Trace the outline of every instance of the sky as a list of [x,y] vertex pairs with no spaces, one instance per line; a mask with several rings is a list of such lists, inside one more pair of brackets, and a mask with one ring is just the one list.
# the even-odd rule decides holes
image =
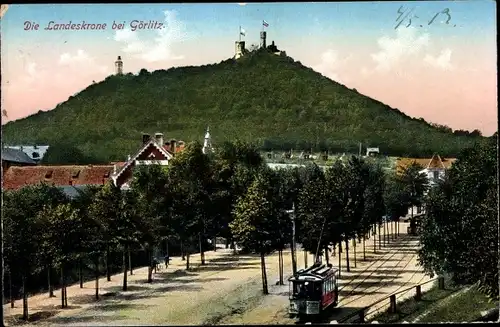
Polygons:
[[[239,37],[240,25],[244,32],[247,45],[259,43],[259,35],[265,19],[268,42],[274,40],[279,49],[301,63],[334,80],[400,110],[410,116],[458,129],[479,130],[485,135],[492,135],[497,129],[496,5],[494,1],[475,1],[282,3],[118,4],[10,5],[1,20],[1,103],[8,116],[2,122],[22,118],[42,110],[49,110],[85,88],[94,81],[99,82],[115,72],[114,63],[118,55],[122,56],[125,72],[138,73],[143,67],[150,71],[175,67],[216,63],[234,56],[234,43]],[[101,30],[56,30],[53,24],[83,24],[107,24]]]

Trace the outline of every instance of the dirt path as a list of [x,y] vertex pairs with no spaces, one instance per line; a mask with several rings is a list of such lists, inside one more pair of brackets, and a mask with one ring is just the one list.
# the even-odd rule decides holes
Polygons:
[[[378,235],[377,239],[377,253],[373,253],[373,238],[366,243],[367,256],[366,261],[362,261],[362,244],[357,244],[357,255],[358,263],[356,268],[352,268],[350,273],[345,272],[345,268],[342,268],[339,290],[340,302],[338,308],[334,310],[328,320],[334,320],[344,316],[359,308],[369,305],[389,295],[426,281],[431,278],[423,275],[422,270],[417,265],[416,251],[418,243],[415,237],[411,237],[406,234],[407,223],[401,223],[400,230],[400,235],[398,239],[390,242],[386,248],[378,251]],[[219,323],[223,324],[293,324],[294,320],[287,317],[288,305],[288,286],[274,286],[270,291],[271,295],[262,298],[257,305],[242,313],[228,317]],[[368,312],[369,315],[387,307],[389,301],[383,301]],[[334,257],[331,261],[336,266],[338,262],[338,257]],[[400,298],[412,296],[415,292],[409,292]],[[351,268],[353,265],[353,254],[350,249]],[[346,265],[344,254],[342,266]],[[285,265],[291,264],[285,260]],[[432,287],[431,282],[426,287]]]
[[[275,285],[278,279],[278,266],[277,253],[266,257],[268,279],[271,295],[262,297],[261,282],[260,257],[245,255],[232,255],[231,250],[222,249],[215,252],[206,252],[207,265],[200,267],[200,255],[191,256],[192,270],[185,271],[185,262],[178,257],[172,258],[172,262],[167,271],[161,271],[154,275],[154,283],[146,284],[147,268],[135,270],[133,276],[129,276],[129,291],[121,292],[122,274],[114,275],[111,282],[107,282],[105,277],[100,279],[100,287],[101,301],[95,302],[93,298],[94,290],[94,281],[85,283],[82,290],[77,284],[68,288],[68,299],[69,309],[59,310],[60,300],[58,292],[54,293],[58,297],[49,299],[46,293],[29,298],[30,315],[45,317],[34,323],[41,326],[50,325],[147,325],[164,324],[187,325],[213,324],[286,323],[292,322],[286,315],[288,303],[288,285],[280,286]],[[354,249],[350,248],[351,272],[347,273],[343,267],[340,285],[342,298],[351,299],[363,295],[353,303],[345,303],[350,307],[376,301],[376,297],[384,296],[388,289],[392,290],[400,286],[392,277],[373,277],[381,274],[381,261],[395,265],[401,272],[396,272],[394,267],[384,266],[393,273],[397,273],[399,277],[397,282],[405,280],[407,272],[403,272],[403,268],[412,269],[410,265],[405,266],[405,262],[410,261],[411,254],[396,253],[398,249],[395,244],[403,245],[409,242],[405,236],[400,236],[397,240],[391,241],[386,248],[373,253],[373,238],[366,242],[366,261],[361,261],[363,257],[362,243],[357,244],[357,268],[353,265]],[[21,301],[17,301],[15,309],[10,309],[9,305],[4,306],[6,316],[11,318],[22,313]],[[289,251],[284,251],[285,278],[291,274],[291,257]],[[304,251],[297,251],[298,269],[304,267]],[[385,281],[384,290],[375,290],[377,281]],[[331,257],[331,262],[336,266],[338,262],[338,257]],[[405,235],[406,225],[401,223],[401,233]],[[313,261],[313,255],[308,255],[309,266]],[[364,294],[368,288],[374,294]],[[345,268],[345,255],[342,253],[343,264]],[[402,256],[406,259],[398,261]]]

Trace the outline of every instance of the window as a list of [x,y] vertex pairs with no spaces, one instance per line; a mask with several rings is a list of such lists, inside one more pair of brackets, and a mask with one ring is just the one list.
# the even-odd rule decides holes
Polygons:
[[40,157],[39,153],[37,152],[33,152],[32,155],[33,158],[36,159]]
[[439,171],[433,171],[433,178],[435,181],[439,179]]
[[72,178],[78,178],[80,173],[80,170],[74,170],[72,173]]
[[45,178],[49,179],[53,177],[52,176],[53,170],[48,170],[45,175]]

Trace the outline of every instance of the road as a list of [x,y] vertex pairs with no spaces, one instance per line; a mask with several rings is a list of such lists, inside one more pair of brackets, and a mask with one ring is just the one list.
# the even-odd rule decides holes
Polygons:
[[[214,324],[255,324],[286,323],[292,322],[286,315],[288,300],[288,285],[280,286],[275,285],[278,279],[278,265],[277,254],[270,255],[266,258],[268,278],[271,295],[262,296],[261,285],[260,257],[247,255],[232,255],[231,250],[220,249],[216,252],[206,252],[207,265],[201,267],[199,255],[192,255],[191,260],[193,270],[185,271],[185,262],[178,258],[172,258],[172,262],[167,271],[161,271],[154,275],[154,283],[146,284],[147,268],[134,270],[134,275],[129,277],[129,291],[121,292],[122,274],[114,275],[109,283],[104,277],[100,281],[102,299],[96,303],[93,299],[94,281],[85,283],[83,290],[76,285],[67,288],[69,308],[62,310],[58,308],[60,300],[58,291],[55,298],[49,299],[46,294],[30,297],[30,314],[35,318],[44,317],[35,323],[42,325],[62,324],[75,326],[104,325],[147,325],[164,324],[187,325]],[[353,265],[354,251],[350,248],[351,272],[347,273],[343,268],[340,283],[340,309],[335,310],[333,316],[346,313],[345,309],[353,309],[369,304],[390,293],[410,286],[425,279],[416,266],[415,241],[406,235],[406,224],[401,224],[401,235],[381,250],[373,254],[373,239],[366,241],[366,261],[363,261],[363,252],[362,243],[357,245],[357,267]],[[6,317],[19,316],[22,312],[21,301],[17,301],[15,309],[10,309],[9,305],[4,306]],[[291,274],[291,255],[285,250],[284,257],[285,273]],[[304,253],[301,251],[297,252],[299,268],[304,268]],[[338,264],[338,257],[331,257],[332,263]],[[345,267],[345,256],[342,254],[342,266]],[[313,258],[310,254],[308,260],[311,265]]]

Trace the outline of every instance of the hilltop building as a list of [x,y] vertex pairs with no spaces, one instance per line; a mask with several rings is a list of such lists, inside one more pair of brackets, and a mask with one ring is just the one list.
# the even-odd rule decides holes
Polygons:
[[[267,46],[267,32],[265,31],[261,31],[260,34],[260,49],[264,48],[266,49],[270,52],[280,56],[286,56],[286,52],[284,51],[280,51],[276,46],[274,41],[272,41],[271,45]],[[238,40],[240,41],[235,41],[235,52],[234,59],[238,59],[244,56],[244,55],[248,53],[248,51],[245,47],[245,41],[244,41]]]
[[120,55],[115,62],[115,69],[116,75],[123,75],[123,62]]

